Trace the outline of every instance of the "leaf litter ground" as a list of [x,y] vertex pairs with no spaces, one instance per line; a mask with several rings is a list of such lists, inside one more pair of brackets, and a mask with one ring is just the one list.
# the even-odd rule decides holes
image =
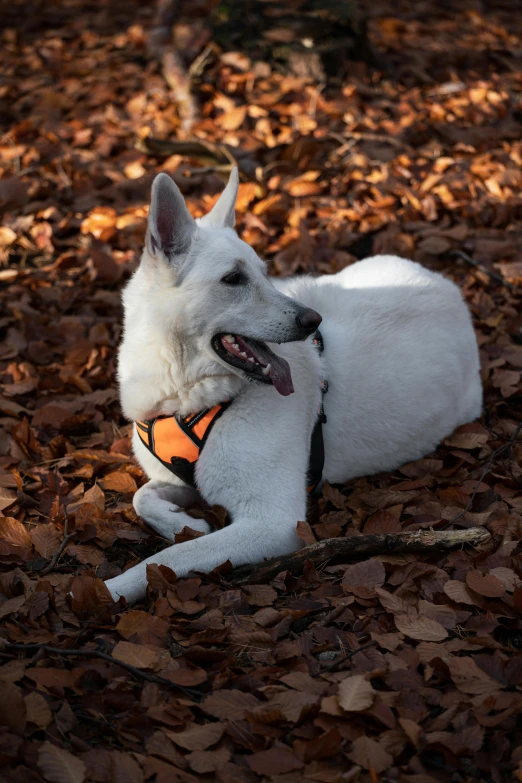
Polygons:
[[[222,185],[211,163],[174,154],[155,158],[136,147],[136,139],[175,139],[180,123],[164,80],[145,46],[154,10],[132,1],[89,5],[72,0],[39,8],[36,20],[14,1],[3,9],[0,164],[1,394],[0,466],[1,779],[15,782],[234,781],[342,781],[418,783],[522,780],[522,558],[522,467],[521,164],[522,28],[517,3],[505,0],[483,17],[471,1],[457,5],[379,1],[368,11],[371,42],[382,61],[380,71],[354,62],[342,88],[280,74],[268,64],[212,50],[195,89],[203,117],[193,130],[198,139],[241,149],[259,178],[241,182],[238,232],[266,258],[273,274],[329,273],[372,253],[399,253],[443,272],[459,284],[472,310],[481,351],[485,394],[484,418],[453,433],[435,453],[393,472],[326,488],[300,532],[307,542],[362,534],[484,525],[493,536],[484,548],[428,558],[387,554],[362,562],[308,566],[297,577],[284,572],[269,584],[234,587],[230,573],[175,581],[168,569],[150,568],[148,598],[135,607],[112,606],[101,582],[165,545],[135,515],[130,501],[145,478],[130,456],[129,426],[121,417],[115,380],[115,352],[120,335],[120,288],[136,265],[144,235],[150,183],[160,169],[174,174],[196,216],[210,207]],[[203,512],[222,525],[223,513],[216,509]]]

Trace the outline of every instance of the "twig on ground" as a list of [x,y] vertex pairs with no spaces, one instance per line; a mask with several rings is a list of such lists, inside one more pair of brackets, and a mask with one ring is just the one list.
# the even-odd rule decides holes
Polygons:
[[363,558],[392,552],[396,554],[415,553],[428,554],[445,551],[464,545],[476,546],[489,540],[490,534],[485,528],[476,527],[461,530],[445,531],[423,530],[382,535],[365,535],[327,539],[292,553],[269,559],[258,565],[242,566],[226,577],[230,584],[237,585],[268,582],[284,570],[294,572],[302,569],[307,559],[315,565],[332,559]]
[[186,695],[197,700],[201,699],[202,695],[199,691],[176,684],[165,678],[158,675],[146,672],[100,651],[82,648],[78,649],[67,649],[55,648],[42,643],[31,643],[27,644],[15,643],[6,643],[4,649],[21,651],[27,653],[42,651],[51,654],[55,654],[63,656],[78,656],[101,659],[116,665],[126,670],[138,678],[151,682],[164,685],[169,688],[176,688],[182,691]]
[[68,533],[68,517],[65,511],[65,516],[63,538],[58,550],[56,551],[48,565],[38,572],[38,576],[43,576],[51,572],[56,566],[61,556],[68,544],[75,536],[77,532]]
[[513,444],[517,442],[517,437],[522,429],[522,423],[520,423],[509,440],[492,453],[483,471],[465,508],[457,515],[440,528],[441,531],[453,524],[463,517],[471,508],[481,483],[488,473],[496,459],[505,451],[509,451]]
[[448,252],[448,255],[457,257],[469,264],[500,284],[513,291],[516,288],[501,275],[492,270],[488,269],[485,265],[478,261],[476,261],[463,251],[459,249],[453,249]]
[[183,133],[188,133],[194,123],[199,117],[199,111],[197,103],[191,92],[191,83],[190,74],[184,64],[180,55],[175,49],[172,34],[172,28],[178,18],[180,11],[180,0],[160,0],[154,24],[149,37],[148,46],[149,54],[156,57],[161,64],[163,75],[172,93],[173,98],[177,105]]
[[372,641],[364,645],[343,655],[335,660],[331,663],[312,675],[314,677],[324,674],[324,673],[334,671],[337,667],[357,654],[371,647],[376,645],[376,641]]
[[328,138],[332,138],[343,144],[350,142],[369,141],[381,142],[411,152],[412,148],[408,143],[396,137],[383,134],[368,132],[345,131],[341,134],[332,132],[328,133]]

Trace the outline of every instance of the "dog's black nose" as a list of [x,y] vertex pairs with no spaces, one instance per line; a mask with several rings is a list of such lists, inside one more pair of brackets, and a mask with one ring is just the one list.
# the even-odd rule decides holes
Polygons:
[[311,309],[306,309],[296,316],[296,321],[301,330],[308,335],[313,333],[319,326],[322,320],[322,315]]

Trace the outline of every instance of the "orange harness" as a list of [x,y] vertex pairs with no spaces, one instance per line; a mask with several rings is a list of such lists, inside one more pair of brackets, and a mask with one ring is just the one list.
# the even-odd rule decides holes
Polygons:
[[[195,486],[195,465],[214,425],[232,402],[223,402],[213,407],[188,416],[182,419],[174,415],[162,416],[152,420],[136,422],[137,432],[142,442],[153,455],[170,471],[188,485]],[[322,394],[319,415],[312,434],[307,490],[310,494],[320,484],[324,463],[324,450],[322,424],[326,422],[323,405],[323,400],[328,388],[327,382],[323,381],[321,387]],[[324,350],[321,334],[317,331],[314,337],[314,343],[320,353]]]

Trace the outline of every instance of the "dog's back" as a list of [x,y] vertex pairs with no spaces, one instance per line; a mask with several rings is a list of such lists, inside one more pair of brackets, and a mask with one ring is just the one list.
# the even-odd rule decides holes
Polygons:
[[332,481],[345,481],[352,477],[390,469],[428,453],[458,426],[480,416],[482,397],[478,351],[469,312],[457,287],[448,280],[412,262],[393,256],[376,256],[353,265],[335,275],[318,278],[297,278],[277,284],[286,292],[323,314],[321,329],[325,344],[325,373],[330,386],[326,403],[329,420],[324,429],[326,453],[325,477]]

